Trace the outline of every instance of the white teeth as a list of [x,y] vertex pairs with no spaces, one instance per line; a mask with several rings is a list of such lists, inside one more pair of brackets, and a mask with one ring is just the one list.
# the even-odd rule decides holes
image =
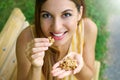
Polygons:
[[61,33],[59,34],[52,34],[55,36],[61,36],[65,33]]

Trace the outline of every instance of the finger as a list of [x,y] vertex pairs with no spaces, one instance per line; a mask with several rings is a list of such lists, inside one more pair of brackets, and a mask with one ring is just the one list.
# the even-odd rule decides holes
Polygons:
[[40,43],[35,43],[34,42],[33,47],[49,47],[51,44],[48,42],[40,42],[42,43],[38,42]]
[[34,42],[49,42],[49,39],[47,38],[36,38],[35,37]]
[[72,74],[72,71],[65,71],[65,72],[59,75],[58,78],[60,78],[60,79],[70,75]]
[[52,68],[54,69],[58,67],[59,67],[60,63],[61,62],[57,62],[55,65],[54,64]]
[[84,64],[83,60],[82,55],[77,55],[76,58],[78,60],[77,63],[78,61],[78,65],[77,68],[72,72],[75,74],[81,71],[82,68]]
[[47,48],[49,47],[42,47],[38,48],[34,48],[32,49],[32,53],[42,52],[49,49]]
[[58,68],[54,69],[50,72],[53,74],[54,74],[59,71],[61,70],[61,68]]
[[80,66],[76,68],[73,72],[73,74],[75,74],[79,72],[80,72],[81,68]]
[[81,54],[79,54],[74,57],[76,58],[78,65],[84,64],[83,63],[83,58]]
[[54,73],[53,72],[53,76],[58,76],[66,72],[64,71],[66,70],[60,70],[58,71]]
[[75,70],[74,69],[73,74],[75,74],[79,72],[80,72],[84,65],[82,62],[81,64],[79,64]]
[[[34,53],[42,51],[48,50],[48,45],[49,47],[50,43],[36,43],[34,44],[30,45],[32,46],[27,46],[27,47],[25,51],[26,52],[31,51],[31,53]],[[40,45],[39,46],[39,44],[40,44]],[[40,48],[40,46],[41,46],[41,47]]]

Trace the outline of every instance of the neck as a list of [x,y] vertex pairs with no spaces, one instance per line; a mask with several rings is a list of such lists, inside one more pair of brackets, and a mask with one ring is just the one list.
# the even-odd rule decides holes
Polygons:
[[58,60],[60,60],[66,56],[68,52],[70,46],[71,40],[69,41],[65,44],[60,46],[58,46],[59,54]]

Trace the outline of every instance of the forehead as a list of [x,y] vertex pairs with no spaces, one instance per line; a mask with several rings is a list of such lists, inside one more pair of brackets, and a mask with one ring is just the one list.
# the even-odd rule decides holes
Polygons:
[[42,5],[41,10],[45,9],[46,10],[52,11],[56,10],[60,11],[58,10],[62,11],[60,10],[71,9],[75,9],[76,8],[75,3],[71,0],[48,0]]

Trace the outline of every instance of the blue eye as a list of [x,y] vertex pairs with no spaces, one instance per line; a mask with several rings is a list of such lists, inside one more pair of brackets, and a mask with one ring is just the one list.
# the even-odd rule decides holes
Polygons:
[[62,17],[69,17],[73,15],[70,13],[66,13],[62,15],[64,16]]
[[42,18],[51,18],[52,16],[48,13],[44,13],[46,14],[42,14]]

